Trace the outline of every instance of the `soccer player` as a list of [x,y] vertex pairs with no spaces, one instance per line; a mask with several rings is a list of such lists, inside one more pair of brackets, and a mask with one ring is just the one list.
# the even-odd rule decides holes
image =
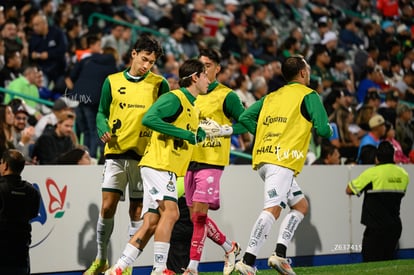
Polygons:
[[287,204],[291,209],[282,222],[275,251],[268,259],[268,264],[282,274],[295,274],[286,258],[286,251],[298,225],[302,220],[308,209],[308,203],[295,179],[296,175],[300,173],[305,161],[311,137],[311,127],[315,128],[318,135],[329,138],[332,132],[328,122],[328,117],[317,93],[308,87],[310,80],[310,67],[302,56],[293,56],[288,58],[283,62],[282,73],[288,84],[274,92],[269,94],[249,107],[240,117],[240,121],[255,137],[252,159],[253,169],[258,170],[260,176],[264,182],[264,207],[252,229],[247,248],[242,260],[236,263],[236,269],[243,275],[256,275],[255,260],[269,233],[273,224]]
[[[186,275],[194,275],[198,274],[198,267],[202,253],[206,236],[222,247],[225,252],[225,263],[223,271],[225,275],[229,274],[233,271],[236,257],[240,252],[240,246],[228,238],[208,215],[208,209],[217,210],[220,206],[220,180],[225,166],[229,165],[231,133],[240,134],[248,131],[241,125],[236,123],[231,127],[226,128],[221,137],[207,138],[201,145],[194,148],[194,152],[187,172],[185,178],[185,189],[187,205],[189,206],[191,218],[194,226],[193,229],[190,252],[190,261],[184,273]],[[199,60],[205,64],[207,73],[210,83],[207,94],[201,95],[197,98],[195,105],[200,111],[200,118],[203,119],[207,118],[212,119],[221,125],[231,125],[232,119],[237,121],[244,110],[244,108],[237,94],[230,89],[216,80],[216,76],[220,70],[220,55],[215,49],[205,49],[200,51]]]
[[[108,76],[103,83],[101,97],[97,117],[97,129],[101,140],[106,143],[104,151],[105,159],[105,164],[102,188],[102,203],[99,218],[97,224],[97,245],[98,249],[96,259],[83,275],[97,275],[109,268],[107,251],[107,247],[114,227],[114,217],[118,202],[124,200],[125,192],[128,185],[130,198],[129,213],[131,221],[129,227],[129,239],[141,225],[142,196],[142,182],[138,164],[141,159],[151,134],[151,130],[142,125],[142,118],[148,109],[160,95],[169,91],[168,83],[164,78],[151,72],[150,70],[162,53],[162,48],[159,42],[150,36],[142,36],[137,40],[131,53],[131,67],[123,71]],[[131,268],[128,273],[132,272]]]
[[167,268],[167,262],[172,229],[179,216],[177,201],[176,178],[185,175],[192,155],[194,144],[201,141],[205,138],[205,132],[198,128],[199,120],[198,110],[194,106],[194,102],[199,94],[206,94],[209,82],[206,75],[204,63],[194,59],[184,62],[179,69],[179,84],[181,88],[172,91],[160,97],[148,111],[142,120],[143,124],[154,130],[150,141],[140,164],[144,188],[143,215],[143,225],[130,240],[116,264],[104,274],[109,275],[117,275],[122,273],[125,269],[133,264],[135,260],[142,252],[150,238],[154,235],[154,263],[151,275],[167,275],[175,273]]
[[400,217],[400,211],[401,201],[405,194],[409,181],[408,173],[401,167],[395,164],[394,159],[394,146],[386,140],[379,144],[376,155],[376,166],[369,168],[363,172],[355,179],[348,183],[346,190],[347,195],[355,195],[359,196],[364,192],[364,199],[361,217],[361,223],[366,226],[363,236],[362,245],[362,256],[364,262],[375,261],[382,261],[394,259],[396,249],[402,230],[402,225]]

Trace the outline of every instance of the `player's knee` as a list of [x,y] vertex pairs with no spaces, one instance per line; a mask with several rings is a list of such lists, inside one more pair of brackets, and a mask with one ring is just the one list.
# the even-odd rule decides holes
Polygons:
[[193,213],[192,218],[193,223],[206,224],[207,214],[198,212],[194,212],[196,213]]
[[106,219],[113,218],[115,214],[117,208],[110,205],[103,205],[101,209],[101,216]]
[[292,208],[299,212],[300,212],[305,216],[308,212],[309,206],[308,202],[306,198],[302,198],[299,202],[295,204]]

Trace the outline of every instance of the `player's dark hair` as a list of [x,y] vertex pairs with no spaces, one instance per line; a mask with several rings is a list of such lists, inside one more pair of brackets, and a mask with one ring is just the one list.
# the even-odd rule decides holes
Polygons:
[[377,150],[376,157],[379,163],[382,164],[390,163],[394,163],[394,148],[392,144],[390,142],[386,141],[382,141],[379,145]]
[[297,56],[293,56],[289,57],[283,62],[282,67],[282,72],[283,76],[287,82],[291,81],[298,75],[301,70],[305,69],[307,65],[305,61],[302,56],[298,55]]
[[187,60],[180,66],[179,71],[179,86],[182,87],[187,87],[191,86],[192,82],[192,76],[196,75],[200,76],[201,73],[205,71],[205,65],[200,61],[196,59],[190,59],[188,60]]
[[221,55],[219,51],[213,48],[204,48],[200,50],[199,57],[204,56],[208,58],[217,64],[220,64],[221,60]]
[[164,54],[163,53],[162,47],[159,41],[150,35],[148,34],[143,34],[136,42],[134,45],[134,49],[139,53],[139,52],[144,51],[150,53],[154,53],[156,58],[157,59]]
[[20,175],[24,168],[25,164],[25,159],[22,153],[15,149],[8,149],[3,152],[1,159],[1,162],[7,164],[9,168],[12,172],[12,174],[19,175]]

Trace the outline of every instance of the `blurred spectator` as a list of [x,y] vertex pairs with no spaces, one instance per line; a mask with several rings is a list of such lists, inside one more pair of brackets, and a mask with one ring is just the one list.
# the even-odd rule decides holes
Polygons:
[[24,103],[19,99],[13,99],[9,104],[13,110],[14,118],[12,130],[13,130],[13,143],[14,147],[22,153],[26,160],[26,161],[31,162],[30,153],[30,148],[34,143],[34,127],[28,125],[29,114]]
[[101,96],[101,88],[104,81],[107,76],[119,71],[116,65],[116,60],[119,58],[115,48],[107,47],[103,49],[103,54],[98,53],[94,53],[78,62],[73,69],[70,74],[71,81],[74,83],[73,91],[70,95],[71,98],[79,102],[79,104],[75,110],[76,112],[76,123],[78,135],[83,134],[83,143],[88,149],[92,157],[95,159],[99,148],[99,152],[103,152],[103,145],[98,136],[96,128],[96,117]]
[[[192,20],[193,16],[197,18],[197,12],[199,12],[199,10],[198,9],[192,12],[191,11],[188,4],[189,0],[175,0],[177,1],[173,1],[172,5],[171,14],[171,19],[172,21],[166,26],[169,27],[175,25],[188,26],[189,24]],[[202,7],[200,11],[201,12],[203,12],[204,6],[204,1],[197,0],[195,1],[194,2],[194,8],[197,8],[197,3],[195,2],[203,2]]]
[[369,125],[369,121],[373,115],[374,115],[375,111],[374,107],[369,105],[362,105],[357,111],[356,123],[362,130],[367,132],[370,131]]
[[321,145],[321,153],[320,157],[313,162],[312,165],[336,165],[341,164],[341,156],[339,152],[338,148],[330,143],[326,143]]
[[413,71],[409,71],[404,74],[404,75],[401,80],[397,81],[398,82],[394,85],[398,90],[400,94],[401,98],[412,103],[414,103],[414,73]]
[[[18,51],[6,51],[4,57],[5,65],[0,71],[0,86],[3,87],[7,87],[10,83],[10,82],[14,80],[20,76],[22,72],[21,70],[22,66],[22,60],[21,53]],[[4,97],[4,93],[0,93],[0,102],[3,102]]]
[[358,149],[360,141],[356,133],[350,131],[351,124],[354,123],[354,115],[352,111],[347,108],[339,107],[333,114],[332,123],[331,123],[333,130],[334,134],[330,140],[332,144],[336,146],[339,150],[341,157],[345,158],[349,161],[355,161],[357,156]]
[[63,165],[91,165],[92,161],[88,151],[84,148],[81,146],[79,146],[59,156],[56,162],[56,164]]
[[393,91],[395,92],[388,92],[385,97],[385,101],[380,105],[377,111],[379,114],[383,116],[385,120],[389,122],[395,127],[396,119],[396,111],[399,99],[399,95],[397,91]]
[[58,121],[58,117],[63,113],[67,111],[72,111],[72,113],[79,103],[77,101],[73,101],[65,97],[61,97],[57,99],[56,99],[52,108],[52,112],[48,114],[41,117],[38,121],[35,126],[35,135],[36,139],[40,137],[45,131],[49,131],[52,127],[53,130],[54,128]]
[[252,18],[251,17],[252,21],[251,23],[257,31],[258,33],[262,33],[265,29],[269,27],[269,24],[267,20],[268,18],[268,9],[266,5],[266,3],[263,3],[258,1],[254,3],[254,14]]
[[76,50],[81,48],[81,38],[80,36],[83,30],[82,29],[81,23],[76,19],[75,18],[68,20],[68,21],[65,25],[66,34],[66,38],[68,43],[66,55],[67,55],[68,65],[68,71],[76,61]]
[[375,49],[373,50],[378,51],[378,49],[376,48],[369,48],[371,49],[363,50],[357,50],[354,56],[354,60],[351,66],[353,70],[355,79],[355,83],[356,85],[364,78],[365,78],[366,74],[369,69],[369,68],[373,68],[375,64],[374,58],[369,54],[368,50]]
[[[36,79],[38,72],[37,67],[33,66],[27,66],[23,71],[23,75],[22,75],[10,82],[6,88],[17,93],[14,95],[6,94],[4,101],[6,104],[9,103],[12,98],[22,98],[19,95],[29,96],[35,99],[40,99],[38,88],[36,85]],[[26,98],[23,98],[25,101],[28,106],[36,110],[38,103],[34,100]]]
[[59,29],[53,26],[48,25],[46,16],[41,14],[37,14],[32,18],[33,33],[30,38],[29,43],[29,55],[32,61],[36,62],[37,64],[43,72],[44,76],[44,86],[48,87],[53,82],[54,92],[62,94],[65,90],[64,79],[64,74],[66,70],[66,65],[65,54],[68,48],[67,40],[64,33]]
[[42,165],[47,164],[56,164],[58,157],[64,153],[69,151],[75,147],[71,137],[73,133],[73,129],[75,121],[75,116],[73,112],[68,111],[58,116],[58,121],[53,131],[46,132],[41,135],[37,140],[34,146],[32,155],[33,163]]
[[409,29],[410,28],[413,26],[414,26],[414,20],[413,16],[414,12],[412,4],[410,1],[406,1],[406,3],[400,3],[402,4],[401,11],[401,15],[399,19],[400,19],[401,23],[406,25]]
[[377,45],[381,52],[386,52],[387,50],[387,44],[392,40],[393,40],[396,30],[395,29],[395,25],[393,21],[386,20],[381,23],[380,43]]
[[241,74],[235,79],[235,85],[236,83],[234,90],[235,92],[239,97],[245,108],[247,108],[251,106],[256,100],[252,93],[249,90],[249,80],[248,76]]
[[87,35],[86,33],[86,48],[84,49],[77,49],[76,52],[76,61],[79,61],[95,53],[102,53],[102,44],[101,37],[97,34],[88,33]]
[[404,104],[399,104],[397,108],[397,115],[395,131],[396,131],[395,135],[396,139],[400,142],[404,154],[408,156],[414,148],[414,130],[413,115],[413,111],[408,105]]
[[[69,25],[67,24],[70,20],[76,20],[80,26],[81,22],[78,20],[73,18],[71,19],[72,11],[64,7],[65,4],[70,5],[69,3],[62,3],[62,7],[59,3],[59,7],[57,7],[56,12],[53,13],[53,21],[52,25],[53,25],[59,28],[63,31],[64,31],[68,34],[67,32],[71,31],[71,26],[73,26],[71,22]],[[70,26],[69,28],[67,27]]]
[[247,51],[246,41],[244,40],[245,35],[246,23],[237,18],[230,24],[228,32],[221,46],[221,50],[223,57],[227,57],[234,53],[239,55]]
[[[378,23],[374,22],[366,22],[363,26],[363,37],[362,37],[364,41],[364,48],[365,48],[367,52],[369,48],[378,47],[377,45],[381,40],[381,29]],[[359,50],[357,51],[361,51],[363,50]]]
[[381,92],[381,87],[379,83],[382,83],[384,78],[383,73],[381,67],[377,66],[373,68],[368,67],[366,76],[359,84],[357,89],[356,96],[358,103],[363,103],[368,93],[373,91],[377,92]]
[[184,27],[180,25],[173,25],[169,30],[169,36],[167,40],[163,43],[164,55],[165,61],[165,65],[170,64],[174,62],[178,62],[180,64],[188,58],[186,57],[181,42],[182,41],[184,37],[185,31]]
[[296,38],[299,43],[300,43],[299,54],[303,56],[308,56],[309,54],[310,46],[305,36],[301,27],[297,26],[295,27],[293,27],[290,32],[290,36]]
[[323,101],[324,106],[328,116],[331,121],[332,118],[336,110],[341,107],[345,107],[345,95],[343,90],[339,88],[335,88],[337,89],[334,89],[327,95]]
[[350,17],[346,17],[341,23],[340,21],[341,28],[339,32],[339,47],[343,49],[345,52],[359,48],[363,46],[364,42],[359,36],[359,29],[354,19]]
[[410,160],[404,153],[402,149],[401,145],[395,138],[395,130],[393,125],[387,121],[385,122],[386,127],[385,140],[390,142],[393,145],[394,149],[394,159],[395,163],[399,163],[406,164],[410,162]]
[[12,130],[14,119],[13,111],[9,105],[0,104],[0,127],[1,125],[0,134],[0,155],[1,155],[8,149],[14,149],[13,140],[13,130]]
[[280,60],[283,64],[283,61],[287,58],[291,56],[296,55],[300,53],[300,41],[297,40],[297,38],[293,37],[290,36],[284,40],[280,48],[280,50],[278,54],[278,60]]
[[[253,66],[257,66],[259,65],[255,64],[255,60],[253,54],[248,52],[247,52],[240,54],[240,61],[241,59],[240,66],[240,71],[242,74],[251,76],[251,73],[249,73],[250,68]],[[252,80],[253,80],[252,76],[251,79]],[[261,73],[260,74],[261,76]]]
[[[375,90],[370,90],[366,95],[364,100],[363,105],[368,106],[372,106],[373,108],[376,113],[381,103],[381,98],[379,92]],[[357,106],[357,107],[358,108],[360,105]]]
[[23,59],[23,56],[27,57],[28,53],[28,44],[24,36],[22,40],[18,35],[19,34],[18,27],[18,23],[13,19],[8,19],[1,27],[1,36],[4,42],[5,49],[6,53],[8,51],[12,52],[17,51],[21,53]]
[[321,17],[325,17],[334,18],[338,16],[339,16],[339,14],[338,10],[333,7],[334,6],[330,5],[330,1],[322,0],[309,0],[307,3],[307,7],[311,15],[314,22],[317,22]]
[[166,73],[162,75],[164,76],[164,77],[168,82],[171,91],[172,90],[180,88],[178,83],[179,79],[178,76],[172,73]]
[[393,19],[398,17],[399,15],[399,8],[398,1],[392,0],[377,0],[376,3],[376,7],[381,14],[385,18]]
[[333,82],[338,82],[345,86],[347,90],[353,94],[355,93],[355,82],[354,75],[352,67],[347,65],[345,56],[340,54],[336,54],[338,55],[334,55],[331,59],[331,63],[332,65],[330,68],[330,72],[333,78]]
[[327,31],[329,32],[325,33],[323,38],[322,39],[321,44],[325,46],[328,53],[331,57],[337,54],[338,41],[338,37],[336,32],[332,31]]
[[358,151],[357,158],[358,163],[361,163],[361,158],[360,160],[361,152],[362,148],[363,148],[368,145],[372,145],[376,147],[378,146],[380,142],[384,137],[386,128],[385,127],[385,122],[384,118],[380,115],[378,114],[373,115],[369,121],[369,123],[370,131],[361,139]]
[[375,164],[375,158],[377,151],[377,147],[373,145],[365,145],[361,150],[360,157],[359,155],[359,160],[357,164],[366,165],[370,165]]
[[227,25],[231,24],[234,19],[236,11],[237,11],[240,4],[238,0],[224,0],[224,5],[223,18],[225,25]]
[[263,50],[262,45],[260,39],[256,30],[253,26],[250,25],[246,27],[245,32],[245,37],[247,49],[247,52],[251,54],[256,58],[258,58],[262,52]]
[[390,76],[386,78],[386,81],[389,81],[390,85],[398,89],[398,88],[394,86],[403,79],[403,77],[404,73],[402,69],[401,62],[397,60],[393,59],[390,63]]
[[316,24],[317,25],[317,29],[313,29],[310,33],[309,35],[310,37],[310,44],[314,45],[319,44],[321,44],[321,42],[326,32],[327,33],[330,29],[330,28],[328,25],[328,18],[325,16],[319,19]]
[[56,7],[54,5],[54,1],[52,0],[41,0],[40,3],[40,13],[44,15],[47,19],[48,26],[49,25],[55,25],[56,23],[54,19],[54,12]]
[[320,45],[315,47],[312,55],[309,60],[309,64],[311,65],[311,74],[314,76],[321,77],[323,86],[325,92],[329,92],[334,80],[330,70],[330,66],[331,58],[328,52],[326,47],[324,45]]
[[[60,94],[52,92],[48,87],[44,86],[44,76],[42,71],[37,71],[35,82],[36,87],[37,86],[40,98],[45,100],[54,101],[61,96]],[[44,105],[41,105],[39,109],[42,114],[50,113],[50,109]]]
[[272,65],[273,76],[268,82],[268,87],[269,92],[271,92],[275,91],[280,88],[286,84],[286,80],[284,78],[282,74],[281,66],[281,62],[277,60],[274,60],[270,62],[271,67]]
[[120,24],[116,24],[114,23],[111,28],[111,29],[110,33],[103,36],[102,35],[101,43],[101,47],[103,48],[107,47],[111,47],[117,50],[118,54],[118,58],[117,63],[121,62],[121,56],[123,56],[130,48],[130,41],[125,40],[123,37],[124,34],[129,32],[130,34],[131,30],[130,29]]
[[258,76],[260,77],[256,77],[252,82],[252,85],[251,92],[256,100],[256,101],[260,99],[268,93],[268,88],[267,83],[264,77],[262,76]]
[[274,40],[269,38],[266,38],[262,40],[262,52],[258,58],[268,63],[273,61],[277,59],[278,49],[277,41]]
[[217,81],[229,87],[234,86],[232,76],[233,76],[233,72],[229,66],[225,65],[221,65],[221,69],[220,70],[217,74]]

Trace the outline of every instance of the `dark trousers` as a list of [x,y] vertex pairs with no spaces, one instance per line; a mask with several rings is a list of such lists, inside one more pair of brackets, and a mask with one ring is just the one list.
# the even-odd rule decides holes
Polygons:
[[374,261],[378,261],[391,260],[395,258],[395,254],[399,238],[401,237],[402,227],[396,226],[397,227],[378,228],[366,227],[363,237],[362,246],[362,256],[364,262]]
[[180,212],[180,218],[176,223],[173,229],[172,234],[170,241],[170,246],[168,258],[167,263],[167,268],[177,273],[181,274],[186,268],[189,262],[190,250],[193,229],[193,225],[190,219],[189,210],[186,204],[185,197],[178,198],[178,204]]

